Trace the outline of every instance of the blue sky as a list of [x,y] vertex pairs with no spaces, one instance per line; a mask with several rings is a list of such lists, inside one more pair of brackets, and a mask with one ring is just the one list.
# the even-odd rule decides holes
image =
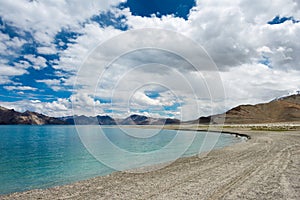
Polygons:
[[120,6],[125,7],[129,7],[129,8],[133,15],[149,17],[154,14],[159,17],[165,15],[172,15],[186,19],[188,18],[189,11],[194,5],[195,7],[195,1],[193,0],[164,0],[163,2],[159,0],[150,0],[152,1],[144,0],[137,1],[135,0],[128,0],[128,1]]
[[292,21],[294,23],[299,23],[299,20],[295,20],[294,17],[289,17],[283,16],[285,17],[275,16],[277,17],[273,17],[275,18],[267,23],[271,25],[281,24],[287,21]]
[[[217,111],[221,112],[240,103],[253,103],[262,102],[300,89],[299,81],[300,46],[298,37],[300,30],[300,16],[299,5],[292,0],[284,1],[278,0],[274,3],[258,2],[254,5],[241,0],[234,2],[179,0],[167,0],[163,1],[153,0],[132,0],[92,1],[88,3],[79,0],[74,2],[32,1],[17,0],[12,2],[1,2],[0,15],[0,105],[15,109],[20,111],[31,110],[53,116],[72,115],[72,101],[82,102],[82,114],[92,115],[97,114],[111,114],[113,110],[118,118],[134,113],[151,115],[150,110],[156,110],[154,116],[180,117],[183,107],[189,112],[185,118],[194,118],[198,115],[208,115],[211,107],[215,106]],[[219,74],[222,79],[226,96],[220,104],[212,103],[197,84],[199,77],[189,70],[178,69],[180,73],[199,89],[197,100],[200,106],[200,111],[195,113],[192,102],[195,95],[186,93],[180,89],[180,83],[173,93],[179,94],[176,98],[165,90],[154,88],[144,88],[139,95],[139,99],[132,103],[135,107],[126,110],[126,97],[136,95],[128,91],[114,99],[106,95],[111,92],[114,78],[108,79],[107,86],[96,99],[92,90],[84,90],[76,91],[73,87],[77,72],[93,49],[98,45],[113,37],[128,31],[141,29],[142,28],[155,28],[174,31],[196,42],[205,49],[219,68]],[[143,69],[136,76],[146,78],[151,77],[154,81],[160,79],[162,74],[157,74],[149,69]],[[178,81],[172,76],[164,76],[172,85],[176,85]],[[132,65],[137,58],[133,57],[131,61],[127,60],[120,68]],[[106,51],[111,52],[116,48],[122,48],[122,44],[117,44]],[[143,58],[145,63],[152,55],[144,54]],[[116,75],[119,68],[110,71],[111,76]],[[98,108],[93,110],[86,109],[88,104]],[[161,55],[161,59],[171,59],[167,56]],[[146,84],[140,80],[141,85]]]

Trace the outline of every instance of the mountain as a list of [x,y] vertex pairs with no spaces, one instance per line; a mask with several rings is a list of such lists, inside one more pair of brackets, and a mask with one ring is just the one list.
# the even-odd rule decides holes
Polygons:
[[97,119],[100,125],[115,125],[117,124],[115,120],[113,118],[109,116],[97,116]]
[[0,106],[0,125],[11,125],[18,124],[37,125],[53,124],[60,125],[67,124],[67,123],[63,121],[56,118],[45,116],[45,115],[34,112],[27,111],[23,113],[15,111],[12,109],[8,109]]
[[209,124],[211,123],[212,117],[210,116],[206,117],[201,117],[195,120],[187,121],[180,123],[183,124]]
[[74,125],[74,124],[81,125],[115,125],[117,124],[115,120],[109,116],[103,116],[89,117],[83,115],[79,116],[71,116],[58,118],[64,121],[69,124]]
[[254,105],[241,105],[233,108],[223,114],[210,116],[212,123],[220,123],[220,119],[226,116],[225,123],[230,124],[264,123],[283,122],[293,122],[297,121],[300,122],[300,94],[297,94],[289,96],[283,97],[274,100],[267,103],[263,103]]
[[123,125],[153,125],[174,124],[179,124],[180,120],[176,119],[166,118],[153,118],[141,115],[137,115],[135,114],[123,119],[114,119],[109,116],[104,116],[88,117],[83,115],[79,116],[71,116],[58,118],[69,124],[86,125],[118,125],[116,124]]
[[150,124],[150,119],[148,117],[140,115],[132,115],[128,117],[121,121],[120,120],[120,124],[125,125],[146,125]]
[[122,125],[156,125],[173,124],[180,124],[180,120],[176,119],[166,118],[154,118],[141,115],[135,115],[137,114],[133,115],[132,115],[119,122]]
[[72,116],[62,117],[58,119],[62,120],[71,125],[77,124],[78,125],[97,125],[98,123],[97,118],[95,117],[90,117],[82,115],[80,116]]
[[80,116],[72,116],[57,118],[50,117],[34,112],[27,111],[23,113],[18,112],[11,109],[7,109],[0,106],[0,124],[35,124],[39,125],[50,124],[70,124],[85,125],[114,125],[118,124],[123,125],[142,125],[187,124],[217,124],[221,123],[225,116],[225,124],[238,124],[261,123],[284,122],[293,122],[297,121],[300,122],[300,94],[298,93],[293,95],[278,98],[270,102],[253,105],[241,105],[233,108],[222,114],[214,115],[205,117],[201,117],[195,120],[182,122],[178,119],[164,118],[154,118],[135,114],[123,119],[114,119],[109,116],[100,116],[90,117],[82,115]]

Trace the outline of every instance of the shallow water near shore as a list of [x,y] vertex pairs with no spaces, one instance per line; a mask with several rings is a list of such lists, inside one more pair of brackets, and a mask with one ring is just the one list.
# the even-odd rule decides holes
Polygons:
[[[74,126],[0,126],[0,194],[4,194],[32,189],[45,188],[65,184],[98,176],[105,175],[116,171],[100,162],[91,155],[82,143],[78,134]],[[106,136],[112,143],[125,151],[139,153],[143,156],[144,153],[157,151],[167,146],[167,152],[169,156],[157,156],[150,160],[145,159],[140,165],[135,165],[135,167],[152,165],[169,161],[178,155],[178,151],[184,143],[190,141],[191,133],[195,136],[185,152],[178,156],[183,157],[197,155],[207,132],[176,131],[170,130],[158,130],[158,134],[152,135],[153,130],[127,128],[122,130],[132,134],[126,135],[121,129],[112,127],[102,128]],[[243,141],[245,139],[226,134],[221,134],[214,148],[219,148]],[[121,162],[131,168],[130,159],[108,151],[107,149],[103,149],[106,159],[108,158],[115,163]],[[83,126],[78,128],[86,134],[95,134],[99,128],[98,126]],[[187,141],[181,140],[168,147],[169,144],[173,141],[177,134],[185,134]],[[209,133],[218,136],[220,133]],[[101,145],[99,147],[101,152]],[[205,151],[205,148],[201,150]]]

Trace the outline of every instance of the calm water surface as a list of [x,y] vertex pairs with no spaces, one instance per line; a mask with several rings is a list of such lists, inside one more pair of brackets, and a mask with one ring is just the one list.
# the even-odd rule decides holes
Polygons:
[[[42,188],[65,184],[94,177],[108,174],[116,170],[106,166],[93,157],[88,151],[82,143],[78,134],[74,126],[0,126],[0,194],[15,192],[33,189]],[[152,129],[124,129],[132,135],[128,137],[121,129],[108,127],[110,128],[103,128],[106,137],[115,145],[126,151],[138,153],[151,152],[158,150],[168,145],[174,138],[178,134],[185,134],[189,140],[192,132],[184,131],[179,132],[170,130],[161,130],[158,134],[151,136]],[[145,159],[141,166],[160,163],[168,161],[174,155],[179,153],[177,151],[185,141],[183,140],[175,143],[167,149],[169,159],[165,156],[155,156],[150,160]],[[197,132],[193,142],[181,157],[194,155],[199,153],[200,147],[207,132]],[[225,134],[221,134],[217,143],[214,148],[219,148],[243,141],[244,139]],[[106,146],[106,149],[102,149],[105,153],[106,159],[110,159],[115,163],[122,162],[123,164],[127,162],[130,169],[130,158],[119,155],[108,151]],[[98,126],[83,126],[78,128],[86,134],[95,134],[99,128]],[[99,145],[100,151],[104,146]],[[218,133],[209,133],[218,136]]]

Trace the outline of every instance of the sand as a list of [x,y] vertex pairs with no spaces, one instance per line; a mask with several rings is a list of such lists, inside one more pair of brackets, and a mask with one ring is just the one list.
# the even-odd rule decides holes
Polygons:
[[162,169],[146,173],[134,174],[135,173],[118,172],[102,177],[98,177],[84,181],[77,182],[73,184],[40,190],[34,190],[20,193],[16,193],[4,196],[0,196],[0,199],[273,199],[300,199],[300,131],[251,131],[250,128],[232,127],[225,130],[249,135],[252,138],[246,142],[240,143],[217,150],[212,151],[207,155],[203,154],[199,156],[178,159],[177,161]]

